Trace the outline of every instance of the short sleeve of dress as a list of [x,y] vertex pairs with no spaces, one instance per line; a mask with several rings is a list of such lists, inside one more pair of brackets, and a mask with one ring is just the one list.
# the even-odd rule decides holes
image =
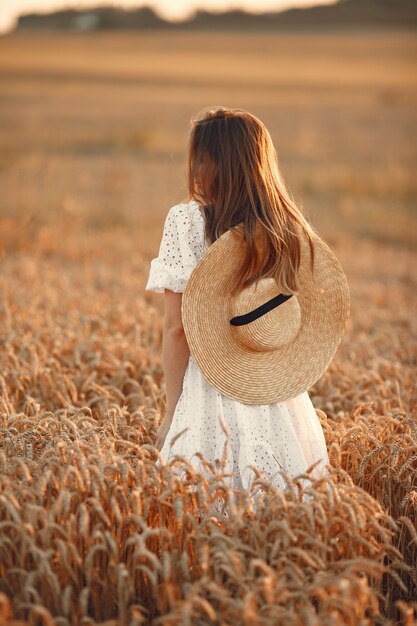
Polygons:
[[195,238],[189,204],[178,204],[170,208],[165,220],[158,256],[151,260],[149,275],[145,290],[161,293],[166,289],[179,293],[183,292],[189,277],[198,260],[195,247],[193,243]]

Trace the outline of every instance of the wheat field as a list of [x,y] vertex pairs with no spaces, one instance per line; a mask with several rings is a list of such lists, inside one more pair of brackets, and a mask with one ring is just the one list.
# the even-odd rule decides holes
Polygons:
[[[0,468],[0,625],[113,626],[241,625],[250,626],[411,626],[417,623],[417,411],[416,144],[413,139],[417,101],[415,36],[392,32],[295,35],[162,32],[119,33],[14,34],[0,38]],[[189,459],[177,457],[173,463],[160,467],[154,439],[166,405],[161,353],[163,296],[144,291],[151,259],[156,256],[166,212],[186,196],[184,160],[189,119],[203,107],[217,104],[248,109],[265,121],[274,140],[283,176],[297,203],[338,257],[348,277],[352,314],[334,361],[309,392],[323,428],[331,462],[327,478],[287,477],[287,490],[275,490],[258,470],[255,487],[264,490],[254,506],[253,493],[231,492],[222,459],[199,474]]]

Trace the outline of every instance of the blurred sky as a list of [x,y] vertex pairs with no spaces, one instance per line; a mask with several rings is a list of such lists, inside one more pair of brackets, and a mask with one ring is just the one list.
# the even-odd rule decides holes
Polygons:
[[240,8],[255,12],[275,10],[280,10],[293,7],[310,6],[321,4],[334,4],[337,0],[238,0],[231,2],[224,0],[152,0],[141,2],[137,0],[122,0],[118,2],[113,0],[0,0],[0,32],[7,32],[13,28],[18,15],[27,12],[45,12],[65,8],[82,8],[109,5],[116,5],[126,7],[145,6],[151,6],[162,16],[168,19],[182,19],[191,13],[197,8],[202,8],[210,10],[220,10]]

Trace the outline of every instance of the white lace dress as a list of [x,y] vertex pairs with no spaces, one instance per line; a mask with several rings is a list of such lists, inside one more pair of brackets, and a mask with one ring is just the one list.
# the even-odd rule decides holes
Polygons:
[[[229,455],[225,471],[230,472],[229,486],[239,489],[250,490],[255,474],[250,465],[256,466],[268,481],[282,489],[286,488],[285,479],[276,471],[283,470],[292,476],[302,473],[314,462],[321,461],[312,472],[312,477],[326,475],[329,460],[322,427],[307,391],[292,399],[267,405],[252,405],[241,403],[222,394],[205,379],[191,353],[183,379],[182,392],[177,403],[170,428],[160,453],[162,458],[167,462],[175,455],[183,455],[198,471],[203,471],[198,457],[194,454],[199,451],[214,464],[216,459],[222,458],[226,436],[218,418],[222,418],[230,433]],[[166,218],[158,256],[151,261],[149,277],[145,290],[163,293],[165,288],[181,294],[184,290],[189,276],[206,249],[204,234],[204,217],[196,201],[171,206]],[[186,431],[171,445],[171,440],[182,430]]]

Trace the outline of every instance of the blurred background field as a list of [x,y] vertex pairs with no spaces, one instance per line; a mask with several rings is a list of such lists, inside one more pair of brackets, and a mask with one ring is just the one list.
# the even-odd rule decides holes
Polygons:
[[[22,547],[27,532],[47,555],[44,535],[31,516],[32,504],[48,509],[60,493],[52,475],[57,471],[63,489],[74,495],[67,510],[54,508],[52,519],[64,526],[84,512],[83,489],[72,483],[70,467],[88,463],[92,475],[99,441],[104,463],[129,465],[148,505],[136,464],[144,458],[149,467],[155,460],[145,446],[152,443],[165,406],[161,352],[163,297],[144,291],[151,259],[157,255],[164,220],[169,207],[185,199],[185,150],[190,118],[203,107],[217,105],[245,108],[261,118],[271,131],[285,182],[313,225],[335,251],[347,275],[351,291],[351,318],[334,362],[309,392],[324,428],[332,462],[374,498],[375,514],[380,519],[379,505],[399,523],[393,542],[400,552],[388,558],[397,574],[383,579],[380,601],[387,618],[401,617],[395,599],[410,602],[417,592],[416,564],[417,482],[416,415],[417,207],[416,198],[417,41],[413,32],[282,33],[176,32],[14,33],[0,38],[0,280],[2,493],[22,521],[13,540]],[[27,576],[40,565],[28,557],[19,562],[23,578],[8,572],[14,559],[11,550],[2,556],[3,591],[12,601],[19,617],[27,616],[35,605],[45,606],[63,624],[78,623],[82,615],[128,623],[142,623],[126,616],[135,598],[159,615],[173,611],[169,624],[181,623],[188,610],[180,573],[172,577],[173,595],[163,585],[152,592],[145,577],[129,588],[127,600],[108,571],[122,561],[125,539],[117,516],[107,528],[116,543],[107,560],[97,561],[97,574],[105,582],[100,589],[92,586],[87,537],[103,525],[103,516],[92,512],[83,543],[72,540],[80,555],[75,577],[58,569],[56,552],[45,558],[67,595],[60,601],[43,581]],[[340,611],[322,599],[320,624],[389,624],[365,611],[373,604],[371,591],[358,596],[359,573],[350,569],[343,587],[343,568],[336,567],[343,550],[321,569],[334,569],[335,586],[325,588],[345,608]],[[209,594],[207,585],[204,597],[217,611],[223,607],[229,623],[243,623],[256,613],[259,625],[273,623],[255,604],[234,607]],[[345,526],[352,543],[358,527],[373,533],[364,493],[340,485],[339,502],[357,504],[356,526]],[[148,526],[163,525],[164,518],[184,538],[209,532],[149,505],[142,512]],[[101,492],[103,508],[115,515],[110,493]],[[258,590],[261,606],[274,606],[275,599]],[[82,439],[78,462],[65,454]],[[222,583],[236,596],[236,581],[229,578]],[[329,528],[335,515],[352,517],[329,507]],[[3,521],[17,520],[9,510],[1,512]],[[200,624],[213,623],[201,607]],[[46,476],[39,493],[34,486],[41,475]],[[125,501],[124,521],[133,513]],[[77,437],[65,419],[77,425]],[[95,491],[92,477],[85,489]],[[351,615],[353,597],[359,609]],[[322,621],[334,612],[334,621]],[[239,586],[242,599],[248,591]]]
[[[1,101],[1,150],[2,216],[31,218],[32,230],[70,215],[72,223],[80,221],[93,228],[116,224],[137,227],[137,234],[150,227],[155,236],[167,208],[185,195],[183,166],[189,118],[203,106],[219,104],[249,109],[265,121],[273,136],[284,176],[295,197],[323,234],[343,233],[411,249],[415,243],[416,177],[416,142],[411,140],[415,126],[416,92],[416,40],[413,34],[323,35],[160,32],[147,31],[134,33],[21,34],[0,39]],[[155,237],[142,238],[146,253],[155,252]]]

